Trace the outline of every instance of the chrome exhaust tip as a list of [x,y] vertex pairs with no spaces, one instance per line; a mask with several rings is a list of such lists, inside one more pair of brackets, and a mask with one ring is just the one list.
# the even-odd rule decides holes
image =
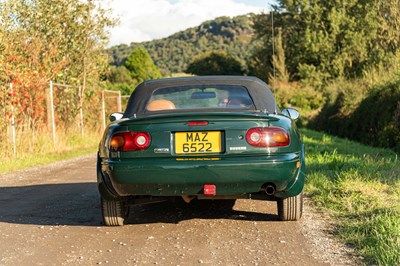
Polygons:
[[275,187],[272,185],[267,185],[265,189],[265,193],[270,196],[274,195],[276,191],[275,192]]

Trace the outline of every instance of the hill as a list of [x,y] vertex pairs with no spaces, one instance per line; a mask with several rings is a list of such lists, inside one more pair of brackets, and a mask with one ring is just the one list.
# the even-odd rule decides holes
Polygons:
[[121,66],[135,47],[142,46],[148,51],[158,69],[165,75],[183,72],[194,57],[209,51],[222,50],[244,62],[250,54],[252,42],[251,41],[254,31],[252,27],[252,19],[255,14],[248,14],[231,18],[229,17],[221,17],[207,21],[196,27],[190,28],[165,38],[146,42],[116,45],[107,50],[112,58],[111,65]]

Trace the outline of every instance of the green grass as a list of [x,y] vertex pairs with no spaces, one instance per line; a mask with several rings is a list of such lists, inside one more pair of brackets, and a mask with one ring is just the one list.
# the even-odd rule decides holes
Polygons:
[[7,160],[0,162],[0,174],[8,173],[13,171],[22,170],[31,167],[49,163],[63,160],[76,157],[87,154],[94,153],[97,149],[97,147],[81,148],[77,147],[76,150],[65,151],[61,153],[45,153],[33,155],[26,155],[22,157],[11,160],[13,161]]
[[17,143],[17,154],[14,156],[10,145],[5,142],[0,147],[0,158],[0,174],[4,174],[10,172],[44,164],[63,160],[80,156],[96,152],[101,137],[99,133],[93,132],[86,132],[83,139],[79,133],[72,134],[60,133],[57,136],[57,143],[54,145],[52,141],[52,137],[48,133],[38,134],[33,137],[29,135],[20,134]]
[[365,263],[371,265],[400,265],[400,163],[396,153],[390,150],[369,147],[364,145],[309,130],[302,130],[306,149],[307,178],[305,192],[311,196],[316,206],[330,212],[337,220],[339,237],[349,244],[355,247],[364,258]]

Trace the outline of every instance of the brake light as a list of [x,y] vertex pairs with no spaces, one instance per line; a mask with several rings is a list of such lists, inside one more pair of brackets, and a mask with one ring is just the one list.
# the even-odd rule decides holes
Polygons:
[[207,121],[190,121],[186,124],[189,126],[207,126],[209,122]]
[[144,150],[148,148],[150,146],[151,140],[150,134],[146,132],[119,132],[115,134],[114,134],[111,139],[109,143],[109,146],[110,150],[115,151],[133,151]]
[[290,139],[289,135],[286,130],[278,127],[259,127],[257,128],[252,128],[247,131],[246,135],[246,139],[249,144],[253,146],[260,147],[279,147],[288,146],[290,143]]

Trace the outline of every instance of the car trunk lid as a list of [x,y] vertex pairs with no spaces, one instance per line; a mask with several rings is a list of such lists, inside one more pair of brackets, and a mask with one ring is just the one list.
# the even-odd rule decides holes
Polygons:
[[135,157],[199,157],[219,157],[224,156],[247,155],[276,152],[279,149],[286,148],[261,148],[251,146],[246,140],[246,132],[251,128],[277,126],[284,126],[283,120],[286,120],[282,116],[272,115],[262,112],[207,113],[204,112],[200,113],[180,113],[160,114],[134,118],[120,122],[118,130],[125,131],[131,131],[148,132],[151,136],[151,144],[148,150],[137,152],[130,152],[120,156]]

